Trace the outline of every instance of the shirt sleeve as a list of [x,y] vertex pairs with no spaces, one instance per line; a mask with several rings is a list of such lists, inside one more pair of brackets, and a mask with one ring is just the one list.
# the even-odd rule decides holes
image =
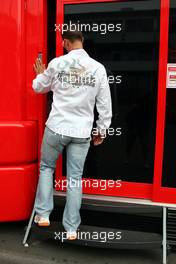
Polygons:
[[96,105],[98,113],[98,119],[96,122],[97,128],[101,134],[104,134],[109,127],[111,123],[112,113],[112,103],[111,98],[110,89],[105,68],[103,68],[101,72],[99,89],[96,98]]
[[47,70],[46,68],[42,74],[38,74],[34,80],[33,79],[32,87],[36,93],[45,93],[49,92],[52,88],[53,73],[54,69],[52,67],[52,60],[48,65]]

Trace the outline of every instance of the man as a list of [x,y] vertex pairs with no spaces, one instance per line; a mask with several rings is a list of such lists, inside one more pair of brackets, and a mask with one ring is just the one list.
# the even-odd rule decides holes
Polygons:
[[62,34],[63,42],[63,47],[67,50],[68,54],[56,58],[51,61],[46,69],[41,60],[37,59],[34,65],[34,68],[37,75],[33,82],[33,88],[36,93],[45,93],[49,91],[53,91],[53,99],[52,108],[48,119],[46,123],[41,149],[40,173],[35,203],[35,209],[36,213],[34,221],[40,226],[49,226],[49,216],[53,208],[53,173],[55,169],[58,156],[62,153],[64,147],[66,147],[67,157],[67,197],[62,222],[67,234],[67,239],[76,239],[77,235],[76,231],[81,221],[80,212],[82,193],[81,179],[85,160],[90,145],[91,133],[94,117],[94,106],[96,105],[99,115],[97,122],[97,132],[93,137],[94,146],[103,143],[105,132],[109,127],[111,122],[112,112],[110,91],[106,73],[104,66],[90,57],[83,48],[83,37],[81,32],[68,30]]

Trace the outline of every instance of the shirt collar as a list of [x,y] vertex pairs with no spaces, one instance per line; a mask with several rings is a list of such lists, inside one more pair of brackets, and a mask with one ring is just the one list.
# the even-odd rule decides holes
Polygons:
[[79,56],[77,55],[85,56],[89,57],[88,53],[83,49],[79,48],[81,49],[75,49],[71,50],[68,54],[73,55]]

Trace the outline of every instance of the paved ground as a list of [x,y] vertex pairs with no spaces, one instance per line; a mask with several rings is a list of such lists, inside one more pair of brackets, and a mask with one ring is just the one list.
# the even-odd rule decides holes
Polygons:
[[[18,223],[0,223],[0,264],[29,264],[53,264],[58,263],[71,264],[93,264],[118,264],[161,264],[161,250],[141,250],[137,251],[131,250],[118,250],[95,248],[86,247],[73,245],[64,243],[64,244],[58,242],[54,240],[48,239],[39,239],[33,238],[33,242],[28,249],[22,246],[22,241],[24,233],[24,228],[26,223],[22,222]],[[169,257],[169,261],[168,264],[176,264],[176,254],[171,253]]]

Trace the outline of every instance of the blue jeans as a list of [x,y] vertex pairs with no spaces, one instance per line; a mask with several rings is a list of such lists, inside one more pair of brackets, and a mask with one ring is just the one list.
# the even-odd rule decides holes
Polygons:
[[65,146],[66,147],[67,159],[67,187],[66,202],[63,215],[62,223],[66,231],[76,231],[81,222],[80,211],[81,204],[82,198],[82,187],[81,182],[84,164],[88,151],[90,144],[90,138],[75,138],[58,134],[55,133],[46,127],[45,128],[41,149],[40,174],[39,179],[35,201],[34,207],[37,214],[43,217],[48,217],[53,209],[53,175],[58,157],[62,152]]

